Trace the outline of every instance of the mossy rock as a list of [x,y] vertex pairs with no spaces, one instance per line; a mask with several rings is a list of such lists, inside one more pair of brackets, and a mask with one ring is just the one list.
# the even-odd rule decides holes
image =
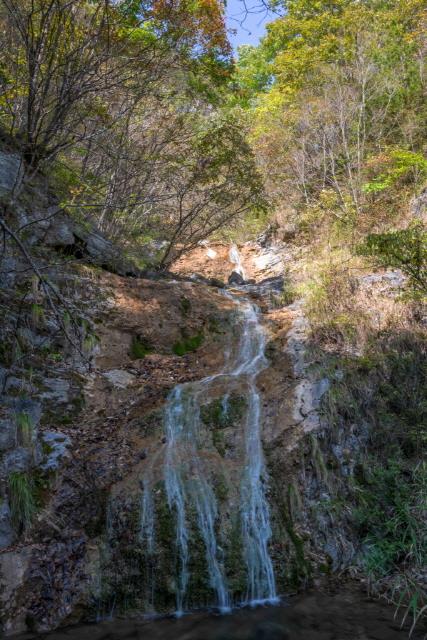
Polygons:
[[204,333],[201,331],[196,334],[192,336],[188,337],[184,337],[173,345],[172,350],[175,355],[182,356],[188,353],[196,351],[203,343],[205,338]]
[[203,405],[200,409],[201,419],[208,427],[215,430],[233,426],[241,420],[244,414],[246,407],[246,401],[244,397],[237,394],[233,394],[213,400],[211,403]]

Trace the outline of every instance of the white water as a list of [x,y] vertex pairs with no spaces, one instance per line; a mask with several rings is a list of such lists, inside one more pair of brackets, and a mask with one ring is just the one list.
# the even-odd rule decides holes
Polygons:
[[[229,611],[232,603],[225,574],[222,553],[217,540],[218,509],[215,495],[210,483],[210,476],[198,447],[201,432],[204,428],[200,418],[200,402],[207,397],[210,385],[219,378],[230,378],[230,385],[237,382],[241,386],[247,401],[247,412],[244,436],[245,447],[240,490],[240,507],[241,531],[247,575],[247,593],[243,604],[256,604],[260,602],[273,602],[277,600],[273,567],[268,549],[271,533],[268,504],[265,493],[266,476],[261,441],[261,404],[256,385],[257,375],[268,365],[264,355],[265,335],[260,324],[256,307],[250,303],[231,296],[238,308],[241,331],[239,343],[234,358],[230,355],[223,371],[198,381],[176,386],[169,395],[165,412],[164,424],[166,439],[166,448],[164,464],[164,479],[169,509],[174,513],[176,536],[175,541],[179,562],[176,584],[176,614],[181,615],[185,608],[185,602],[189,581],[189,547],[188,510],[191,505],[196,510],[198,527],[204,543],[210,585],[216,597],[215,605],[223,612]],[[153,552],[154,540],[154,515],[153,502],[148,482],[144,482],[141,529],[142,538],[146,540],[149,553]],[[228,393],[223,399],[223,408],[227,409]]]
[[229,251],[229,259],[232,264],[234,264],[234,269],[245,281],[246,279],[245,270],[244,270],[239,251],[236,244],[232,244],[232,245]]

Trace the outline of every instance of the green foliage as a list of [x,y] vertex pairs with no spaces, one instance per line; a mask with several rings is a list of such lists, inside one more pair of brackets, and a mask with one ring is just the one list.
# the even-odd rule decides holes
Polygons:
[[424,77],[418,62],[426,56],[419,24],[424,24],[424,0],[377,2],[358,2],[343,0],[339,2],[295,0],[285,3],[286,14],[268,24],[267,33],[257,48],[242,48],[236,68],[236,83],[242,96],[241,103],[250,113],[252,125],[251,137],[269,194],[279,210],[286,203],[299,221],[299,240],[312,243],[322,241],[353,245],[356,237],[391,223],[390,218],[405,214],[405,204],[427,174],[427,161],[424,154],[427,113],[424,94]]
[[425,526],[424,516],[427,505],[427,464],[422,462],[409,472],[401,459],[390,459],[384,465],[369,459],[365,463],[366,474],[357,494],[358,506],[355,516],[366,545],[363,561],[369,574],[374,578],[378,579],[391,572],[397,565],[413,563],[420,567],[427,565],[427,530]]
[[133,359],[142,359],[147,355],[153,352],[153,348],[149,341],[145,338],[141,336],[133,336],[131,341],[130,354]]
[[371,234],[359,248],[359,254],[370,257],[377,266],[399,268],[408,277],[410,285],[414,292],[425,296],[427,292],[427,231],[422,223],[415,223],[407,228],[380,234]]
[[33,483],[31,477],[28,473],[20,472],[14,472],[10,474],[8,481],[9,489],[9,496],[11,511],[12,522],[17,532],[22,533],[29,529],[32,523],[36,510],[33,488]]
[[369,182],[363,185],[363,190],[367,193],[378,193],[387,189],[395,185],[401,179],[411,174],[414,180],[424,178],[427,174],[427,161],[421,153],[416,153],[409,151],[399,149],[391,152],[384,163],[386,167],[384,172],[374,178]]
[[364,543],[360,556],[362,565],[379,592],[386,592],[389,598],[398,605],[403,604],[412,612],[415,621],[427,600],[427,593],[419,576],[427,561],[427,530],[425,526],[425,516],[427,504],[427,467],[425,460],[427,449],[427,343],[424,335],[406,331],[395,333],[391,332],[373,337],[363,356],[337,360],[332,367],[339,367],[341,375],[335,379],[323,402],[325,414],[334,429],[340,433],[356,425],[369,425],[369,439],[366,450],[362,448],[356,459],[355,471],[348,500],[354,501],[352,516]]
[[187,337],[183,337],[183,339],[175,343],[172,348],[174,354],[179,356],[183,356],[187,353],[195,351],[203,344],[204,340],[204,335],[202,331],[201,331],[193,336]]

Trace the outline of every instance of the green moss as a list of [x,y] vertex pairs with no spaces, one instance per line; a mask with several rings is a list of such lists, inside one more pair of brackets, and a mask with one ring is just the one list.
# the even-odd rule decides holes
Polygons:
[[187,297],[183,296],[180,300],[179,305],[182,315],[187,316],[190,314],[192,306],[190,301]]
[[142,359],[147,355],[153,352],[153,348],[149,341],[145,338],[141,336],[133,336],[132,339],[130,349],[130,355],[132,359]]
[[232,426],[239,422],[243,416],[246,408],[246,401],[243,396],[236,394],[232,394],[227,396],[213,400],[211,403],[203,405],[200,409],[201,417],[202,421],[209,427],[214,430]]
[[223,432],[219,430],[215,430],[212,435],[212,441],[219,454],[223,457],[225,456],[226,450],[226,445],[224,436]]
[[244,599],[247,585],[247,578],[246,569],[243,557],[243,550],[240,514],[236,512],[232,517],[230,529],[227,533],[227,537],[225,542],[226,550],[226,560],[225,565],[227,573],[227,582],[235,600],[238,601]]
[[209,332],[218,335],[226,333],[226,329],[229,323],[227,319],[221,318],[211,313],[208,317],[208,328]]
[[195,608],[211,603],[214,599],[214,592],[210,585],[208,569],[206,558],[206,550],[204,542],[198,526],[196,510],[190,507],[187,512],[188,524],[190,533],[189,542],[189,562],[188,607]]
[[228,486],[226,478],[223,473],[217,475],[214,487],[215,494],[219,502],[224,502],[227,500],[229,492]]
[[204,342],[204,335],[202,331],[193,336],[189,337],[185,337],[180,341],[178,341],[173,345],[172,350],[175,355],[182,356],[187,353],[196,351]]

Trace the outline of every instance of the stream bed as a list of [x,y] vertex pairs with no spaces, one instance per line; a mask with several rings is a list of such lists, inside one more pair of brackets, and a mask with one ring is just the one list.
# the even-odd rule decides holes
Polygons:
[[[409,636],[410,621],[401,629],[400,624],[403,613],[394,616],[394,608],[381,601],[369,600],[361,590],[346,588],[333,596],[318,592],[310,592],[291,598],[279,605],[239,609],[228,615],[220,615],[207,612],[193,613],[180,618],[170,617],[153,620],[134,620],[124,619],[64,628],[42,636],[31,635],[19,636],[19,640],[44,637],[48,640],[125,640],[129,639],[146,640],[407,640]],[[427,631],[420,626],[411,634],[411,640],[423,640]]]

